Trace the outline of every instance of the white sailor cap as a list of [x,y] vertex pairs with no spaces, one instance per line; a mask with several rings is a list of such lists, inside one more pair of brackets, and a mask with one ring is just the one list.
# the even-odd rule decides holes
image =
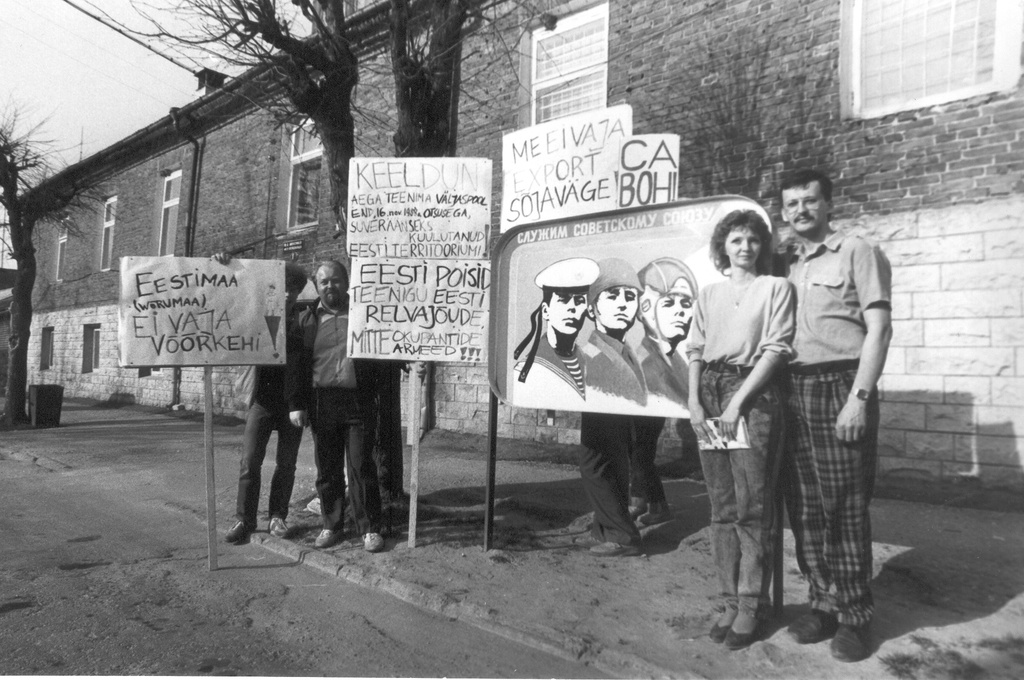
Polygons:
[[586,289],[600,276],[600,268],[594,260],[588,258],[578,257],[561,260],[553,263],[538,273],[535,279],[535,284],[542,289]]

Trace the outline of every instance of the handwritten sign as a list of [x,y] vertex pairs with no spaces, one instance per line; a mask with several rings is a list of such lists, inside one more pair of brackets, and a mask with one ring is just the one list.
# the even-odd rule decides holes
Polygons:
[[484,349],[487,343],[490,278],[490,262],[475,260],[458,260],[448,261],[400,259],[353,259],[352,264],[351,305],[349,323],[349,352],[352,357],[479,363],[486,361]]
[[485,158],[354,158],[350,160],[348,243],[348,255],[353,258],[390,258],[467,259],[487,257],[492,171],[492,161]]
[[123,257],[121,261],[121,287],[119,309],[119,354],[121,367],[280,364],[285,363],[285,308],[284,261],[233,259],[226,266],[205,258],[146,257]]
[[675,201],[678,196],[679,164],[679,136],[675,134],[648,134],[633,136],[623,141],[620,148],[618,173],[616,179],[618,208],[638,207]]
[[506,134],[503,139],[503,186],[501,232],[518,225],[612,210],[617,207],[616,174],[618,168],[621,142],[632,135],[632,108],[626,104],[566,117]]

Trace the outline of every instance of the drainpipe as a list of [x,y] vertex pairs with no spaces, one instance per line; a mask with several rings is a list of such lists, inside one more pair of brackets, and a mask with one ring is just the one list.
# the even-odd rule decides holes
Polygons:
[[[186,214],[185,257],[192,257],[194,253],[194,246],[197,227],[197,213],[202,164],[202,158],[205,147],[205,136],[200,140],[187,131],[195,122],[193,118],[187,114],[183,117],[179,115],[180,109],[176,107],[172,107],[169,112],[175,130],[192,145],[190,180],[189,187],[189,196]],[[171,408],[181,404],[181,367],[174,367],[172,374],[172,391]]]

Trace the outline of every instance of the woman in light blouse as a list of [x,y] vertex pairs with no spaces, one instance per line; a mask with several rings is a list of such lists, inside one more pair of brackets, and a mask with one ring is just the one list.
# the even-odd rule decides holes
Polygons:
[[[732,211],[716,226],[710,242],[710,254],[715,265],[728,279],[703,288],[699,293],[687,349],[689,364],[689,408],[693,427],[701,443],[701,461],[711,504],[712,551],[720,582],[724,609],[709,633],[712,639],[732,649],[742,649],[759,638],[770,611],[769,589],[771,574],[772,501],[779,467],[777,438],[782,433],[781,400],[771,379],[792,354],[792,342],[795,330],[795,299],[792,287],[784,278],[769,276],[771,257],[771,231],[756,211]],[[745,422],[750,448],[713,448],[708,443],[715,439],[709,418],[717,418],[722,439],[733,440]]]

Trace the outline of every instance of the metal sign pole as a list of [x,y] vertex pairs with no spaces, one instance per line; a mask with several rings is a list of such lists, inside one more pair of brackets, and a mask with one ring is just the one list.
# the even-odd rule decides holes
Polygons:
[[213,430],[213,400],[212,367],[204,366],[205,405],[204,422],[204,441],[205,447],[208,533],[209,571],[215,571],[217,567],[216,534],[216,499]]
[[490,395],[488,426],[488,463],[486,479],[485,502],[485,515],[484,548],[485,552],[491,549],[491,545],[493,533],[494,503],[497,444],[497,426],[498,398],[492,391]]

